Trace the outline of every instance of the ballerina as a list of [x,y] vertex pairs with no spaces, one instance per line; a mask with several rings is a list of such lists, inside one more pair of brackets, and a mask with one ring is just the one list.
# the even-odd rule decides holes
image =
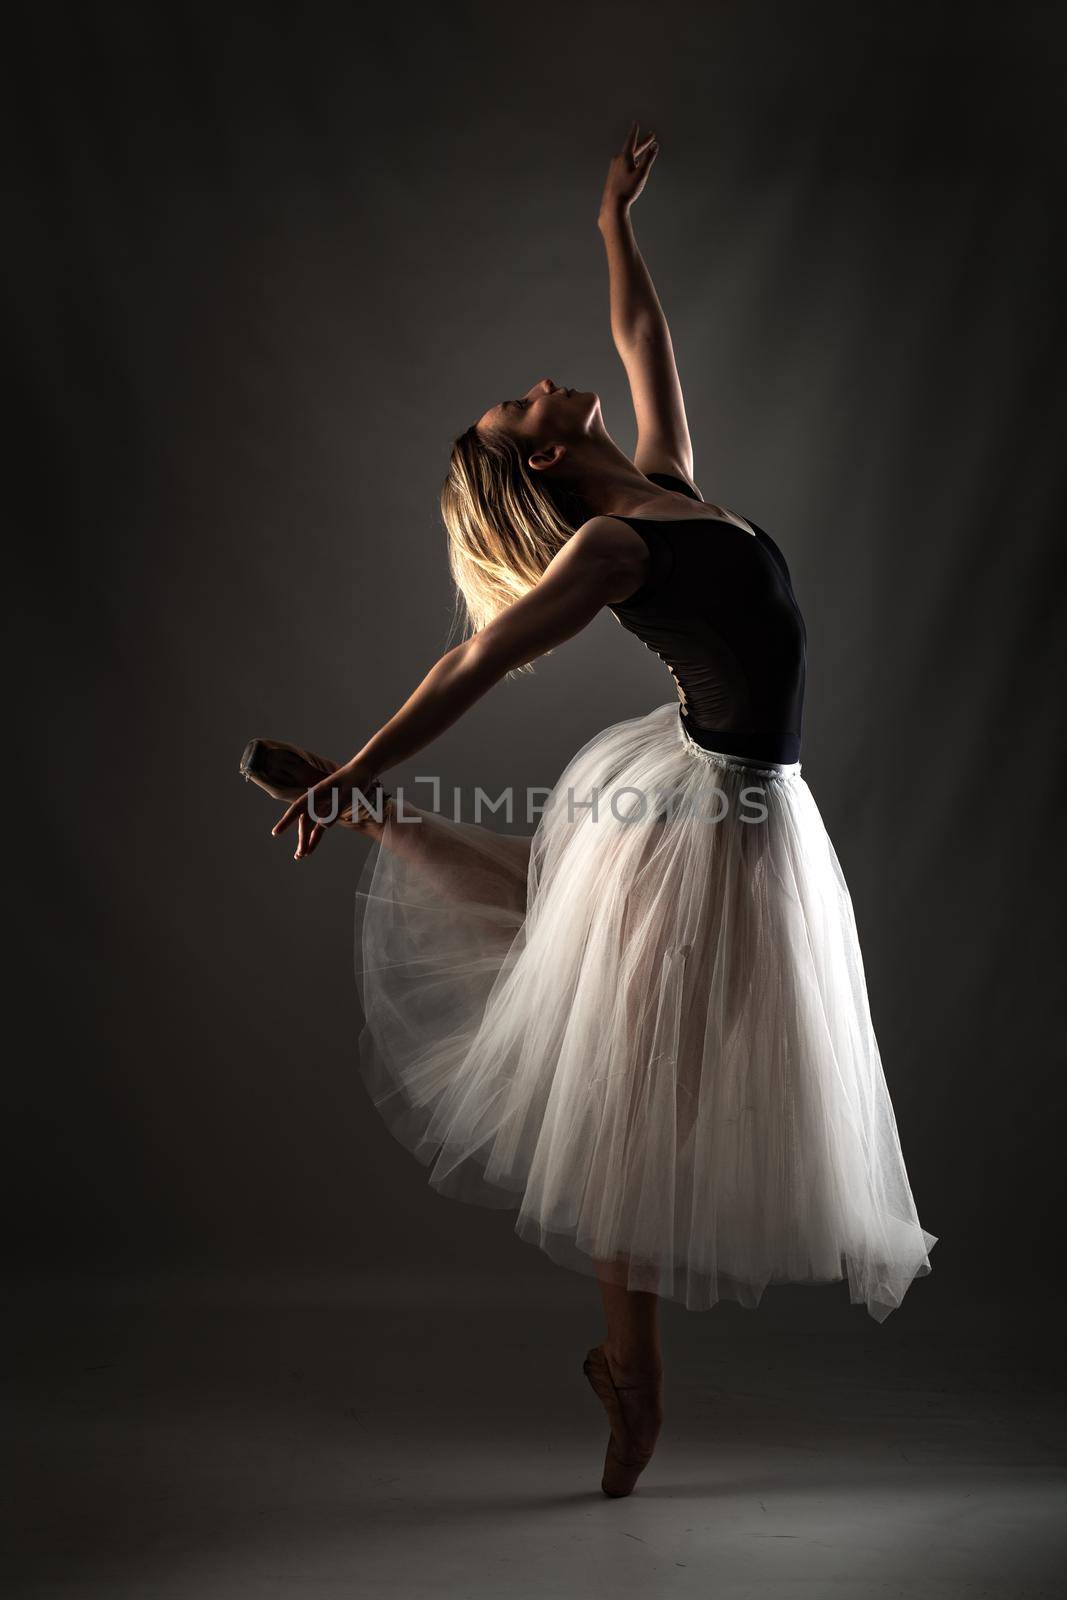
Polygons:
[[[848,1281],[850,1298],[882,1322],[929,1263],[936,1237],[920,1227],[872,1024],[856,927],[845,879],[800,766],[807,633],[783,553],[761,526],[701,495],[670,333],[630,217],[660,148],[635,125],[609,167],[598,218],[608,262],[612,335],[629,379],[638,432],[632,458],[609,435],[597,393],[542,379],[523,393],[498,399],[454,441],[441,501],[453,575],[467,612],[468,636],[442,656],[400,709],[342,766],[268,741],[246,751],[246,775],[292,801],[272,832],[296,831],[296,859],[310,859],[335,820],[375,840],[360,883],[361,1072],[376,1106],[443,1194],[517,1209],[516,1232],[564,1266],[598,1278],[608,1331],[582,1365],[611,1422],[601,1488],[612,1497],[628,1494],[651,1458],[664,1415],[659,1300],[702,1310],[727,1297],[754,1308],[768,1283]],[[410,827],[378,780],[439,736],[502,679],[573,637],[606,608],[669,668],[676,698],[599,734],[571,759],[528,838],[421,809]]]

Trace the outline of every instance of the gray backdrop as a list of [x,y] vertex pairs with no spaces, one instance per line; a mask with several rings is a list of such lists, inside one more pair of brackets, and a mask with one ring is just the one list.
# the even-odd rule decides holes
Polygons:
[[[877,1028],[917,1202],[944,1288],[985,1268],[1000,1289],[1045,1260],[1060,1227],[1063,1054],[1056,989],[1060,590],[1062,177],[1061,52],[1049,7],[625,3],[609,6],[271,7],[129,6],[39,10],[11,63],[22,110],[11,304],[21,408],[43,445],[12,462],[33,495],[25,539],[37,581],[17,592],[15,689],[30,726],[18,753],[50,776],[8,837],[27,892],[15,920],[32,1028],[8,1072],[16,1265],[251,1262],[529,1270],[531,1250],[511,1236],[512,1217],[443,1201],[379,1121],[354,1071],[358,1010],[352,971],[353,892],[367,846],[337,833],[304,865],[268,833],[277,809],[236,775],[244,741],[265,733],[346,757],[393,711],[446,644],[452,606],[436,500],[451,437],[490,403],[543,377],[601,391],[608,426],[627,448],[634,438],[622,371],[611,347],[596,209],[606,163],[634,115],[657,128],[663,149],[636,224],[675,334],[703,492],[760,521],[786,550],[810,632],[804,768],[852,886]],[[607,615],[525,678],[503,685],[395,779],[432,771],[467,788],[549,783],[593,732],[672,698],[666,671]]]

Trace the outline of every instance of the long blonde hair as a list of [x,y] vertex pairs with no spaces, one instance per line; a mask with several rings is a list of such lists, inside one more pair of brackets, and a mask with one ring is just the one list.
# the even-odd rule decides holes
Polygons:
[[536,584],[551,560],[586,516],[579,499],[528,470],[522,448],[503,430],[479,431],[473,426],[454,440],[440,502],[448,537],[449,564],[457,591],[457,612],[462,613],[463,635],[471,636]]

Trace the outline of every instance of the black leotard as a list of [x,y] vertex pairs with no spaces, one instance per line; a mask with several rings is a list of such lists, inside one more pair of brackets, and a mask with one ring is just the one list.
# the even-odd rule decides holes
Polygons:
[[[620,517],[644,538],[650,553],[649,577],[625,602],[609,606],[619,622],[665,661],[678,687],[681,721],[692,738],[706,748],[781,764],[797,762],[800,756],[807,634],[784,557],[772,539],[752,522],[755,537],[727,519]],[[662,473],[647,473],[649,480],[698,500],[699,496],[681,479]]]

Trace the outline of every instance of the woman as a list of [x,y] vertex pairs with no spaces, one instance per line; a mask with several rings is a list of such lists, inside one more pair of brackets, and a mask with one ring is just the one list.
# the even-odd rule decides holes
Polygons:
[[[630,382],[639,435],[632,460],[608,435],[597,395],[542,381],[494,404],[455,442],[442,498],[453,572],[471,623],[470,636],[440,659],[407,702],[354,756],[290,805],[273,832],[296,826],[298,860],[316,851],[340,794],[358,791],[343,816],[382,842],[365,867],[362,928],[363,1070],[375,1102],[442,1191],[483,1203],[518,1207],[517,1232],[565,1265],[599,1276],[608,1331],[583,1367],[612,1424],[602,1483],[606,1494],[627,1495],[652,1453],[663,1414],[658,1298],[706,1308],[725,1295],[755,1307],[767,1283],[849,1280],[851,1298],[881,1322],[929,1264],[934,1237],[919,1226],[873,1031],[849,892],[799,766],[806,635],[784,557],[763,529],[700,495],[668,326],[632,233],[630,214],[659,150],[636,126],[610,168],[598,217],[609,264],[612,332]],[[410,827],[391,805],[377,819],[362,806],[377,774],[418,753],[501,679],[572,637],[605,608],[668,664],[680,700],[603,731],[572,759],[529,840],[422,811]]]

